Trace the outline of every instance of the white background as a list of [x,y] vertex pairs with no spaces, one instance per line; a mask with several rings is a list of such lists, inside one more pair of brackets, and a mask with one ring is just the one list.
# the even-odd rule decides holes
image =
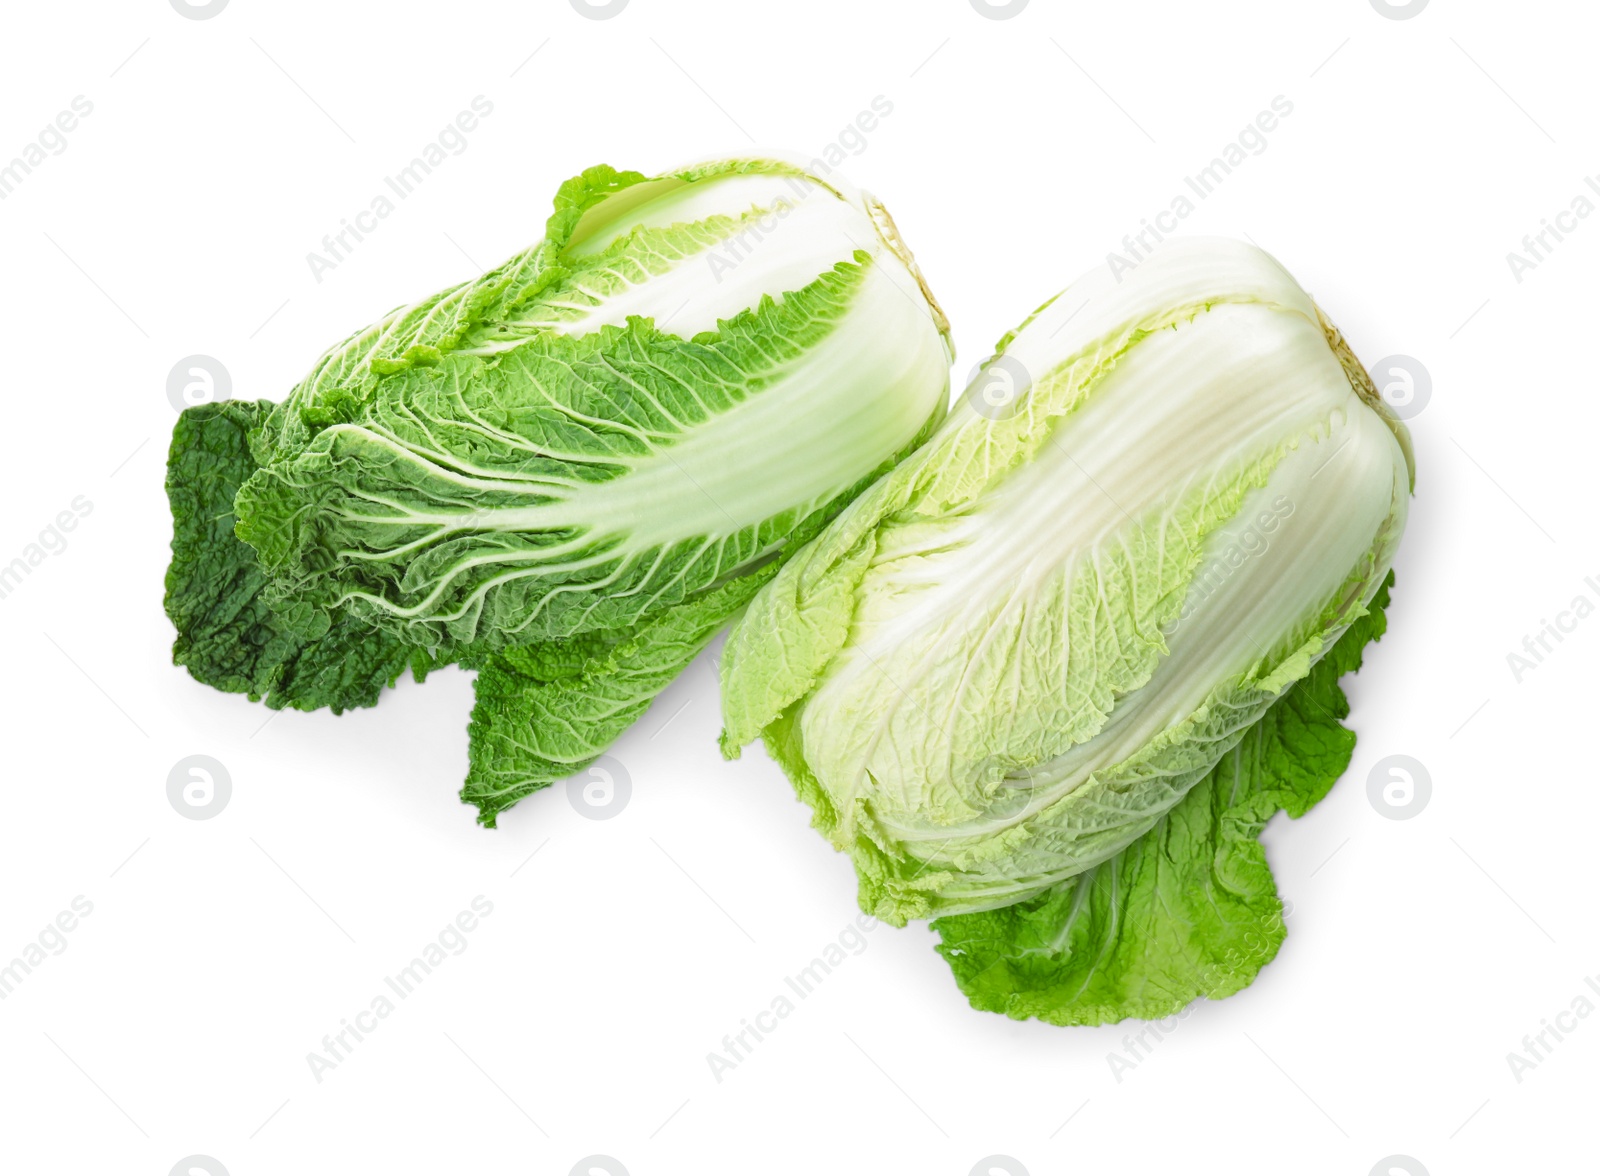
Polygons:
[[[233,1173],[568,1172],[580,1156],[614,1156],[630,1173],[877,1172],[966,1175],[980,1157],[1001,1153],[1034,1175],[1075,1171],[1365,1174],[1397,1152],[1440,1174],[1578,1169],[1567,1148],[1591,1158],[1599,1016],[1517,1082],[1506,1058],[1600,974],[1595,914],[1594,618],[1518,684],[1505,657],[1600,575],[1593,525],[1597,216],[1516,282],[1505,259],[1597,171],[1592,10],[1573,2],[1534,9],[1440,0],[1412,20],[1388,20],[1363,1],[1031,5],[1012,20],[985,19],[965,0],[813,0],[801,5],[635,0],[614,20],[583,19],[566,1],[354,4],[235,0],[214,20],[185,19],[164,0],[9,6],[0,89],[0,161],[19,151],[79,94],[94,111],[0,206],[0,314],[5,340],[2,564],[81,494],[94,510],[0,607],[5,761],[0,853],[0,961],[20,951],[79,894],[94,911],[0,1006],[0,1171],[166,1174],[180,1157],[204,1153]],[[1432,401],[1412,422],[1421,473],[1387,636],[1349,685],[1360,742],[1349,775],[1308,818],[1269,827],[1269,855],[1293,912],[1283,953],[1242,996],[1201,1007],[1120,1082],[1107,1062],[1131,1026],[1071,1031],[970,1011],[923,928],[879,929],[745,1063],[715,1082],[705,1059],[854,918],[854,879],[761,751],[722,763],[713,667],[702,657],[613,751],[633,776],[633,801],[615,820],[583,820],[559,787],[521,804],[489,833],[459,801],[472,683],[453,669],[354,715],[279,713],[200,686],[172,666],[161,598],[170,527],[162,485],[171,366],[193,352],[221,359],[240,398],[281,397],[326,345],[399,303],[471,276],[538,238],[558,182],[597,161],[647,171],[753,143],[818,154],[879,94],[894,108],[845,171],[888,203],[954,325],[959,383],[999,335],[1158,211],[1278,94],[1294,112],[1183,226],[1189,232],[1248,234],[1295,272],[1367,360],[1410,354],[1432,373]],[[495,904],[469,943],[319,1084],[305,1059],[478,894]],[[315,281],[305,258],[479,94],[494,113],[349,259]],[[187,821],[166,800],[168,770],[197,752],[227,765],[234,795],[216,819]],[[1434,795],[1416,819],[1388,821],[1367,800],[1367,771],[1397,752],[1428,766]]]

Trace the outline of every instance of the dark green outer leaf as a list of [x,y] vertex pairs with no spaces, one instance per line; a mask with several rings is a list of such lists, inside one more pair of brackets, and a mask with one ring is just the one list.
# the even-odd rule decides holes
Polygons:
[[480,670],[470,728],[470,771],[460,796],[478,807],[480,823],[494,828],[498,813],[526,796],[591,765],[649,706],[775,572],[778,564],[772,563],[635,626],[619,640],[608,634],[592,634],[510,650],[488,657]]
[[336,615],[317,637],[291,635],[262,598],[266,580],[250,547],[235,537],[233,503],[239,485],[258,468],[250,450],[250,436],[276,407],[270,402],[225,401],[188,408],[178,419],[169,453],[166,486],[174,522],[171,563],[166,576],[165,610],[178,631],[172,659],[201,682],[229,692],[242,693],[273,708],[312,710],[328,705],[336,714],[349,707],[375,705],[382,690],[410,666],[420,680],[432,664],[426,655],[346,615]]
[[1218,999],[1243,990],[1275,956],[1285,936],[1282,905],[1258,834],[1279,808],[1299,818],[1325,795],[1350,763],[1356,736],[1341,724],[1349,709],[1338,679],[1359,667],[1365,645],[1383,634],[1392,573],[1369,607],[1316,666],[1263,716],[1236,748],[1151,831],[1110,860],[1027,901],[995,910],[940,918],[931,924],[943,939],[938,947],[974,1008],[1061,1025],[1095,1025],[1129,1018],[1160,1019],[1172,1016],[1200,996]]

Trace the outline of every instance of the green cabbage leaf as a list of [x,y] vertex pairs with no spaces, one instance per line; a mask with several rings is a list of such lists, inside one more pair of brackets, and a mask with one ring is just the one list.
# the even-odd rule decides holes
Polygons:
[[[1257,248],[1229,241],[1174,240],[1128,275],[1100,270],[1070,287],[1009,334],[931,439],[852,503],[762,589],[731,633],[722,662],[725,754],[759,737],[813,812],[814,824],[855,863],[862,909],[890,923],[939,919],[953,963],[989,965],[976,940],[1026,943],[1035,923],[1103,897],[1115,919],[1151,843],[1198,858],[1211,852],[1194,830],[1195,813],[1213,811],[1231,836],[1241,828],[1236,803],[1300,807],[1288,784],[1246,772],[1210,810],[1205,796],[1269,740],[1268,717],[1368,612],[1387,576],[1406,518],[1412,474],[1409,440],[1338,333],[1283,268]],[[1165,982],[1141,955],[1129,965],[1125,992]],[[1092,1016],[1143,1015],[1137,999],[1106,999]],[[1229,936],[1201,927],[1204,950],[1227,955]],[[1103,922],[1086,915],[1074,934],[1093,934]]]
[[175,431],[167,484],[176,524],[167,609],[179,632],[174,658],[202,681],[283,706],[370,706],[401,671],[456,663],[479,671],[467,798],[488,824],[513,800],[591,763],[796,549],[852,498],[930,434],[945,414],[950,356],[948,325],[882,205],[837,177],[766,157],[713,161],[653,177],[598,166],[562,185],[541,242],[478,278],[396,310],[328,351],[280,405],[208,405],[186,411]]
[[1035,1018],[1058,1025],[1093,1025],[1134,1017],[1151,1020],[1167,1019],[1198,998],[1220,999],[1240,991],[1274,958],[1286,935],[1285,913],[1258,834],[1278,810],[1299,818],[1326,795],[1351,761],[1356,736],[1341,724],[1349,709],[1338,679],[1359,667],[1364,646],[1384,633],[1387,583],[1364,616],[1351,625],[1325,658],[1283,695],[1216,766],[1146,833],[1110,859],[1025,901],[989,911],[949,916],[933,921],[941,952],[973,1007],[1020,1019]]
[[167,488],[174,522],[173,553],[166,579],[165,610],[178,632],[172,659],[199,681],[224,691],[242,693],[273,708],[342,710],[374,705],[381,691],[410,667],[420,682],[432,664],[428,654],[342,612],[318,635],[299,634],[282,622],[263,596],[267,580],[251,548],[235,536],[233,501],[239,487],[257,468],[248,440],[275,407],[271,402],[223,401],[186,408],[175,428],[169,457]]

